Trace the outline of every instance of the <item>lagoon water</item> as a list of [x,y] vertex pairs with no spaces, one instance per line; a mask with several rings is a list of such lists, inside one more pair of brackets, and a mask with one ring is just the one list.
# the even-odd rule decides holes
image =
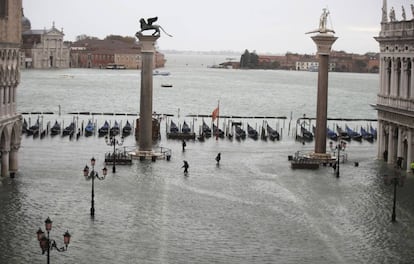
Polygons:
[[[184,153],[179,141],[166,139],[163,119],[161,139],[156,145],[172,149],[171,161],[134,161],[131,166],[118,166],[115,174],[110,171],[104,181],[95,181],[95,218],[90,218],[91,182],[84,179],[82,169],[93,155],[97,160],[96,170],[103,167],[104,153],[113,149],[102,138],[81,136],[78,140],[59,136],[42,139],[23,136],[19,156],[19,171],[14,179],[6,178],[0,182],[0,263],[44,263],[46,257],[42,255],[36,237],[37,228],[44,227],[44,220],[49,216],[53,222],[51,236],[61,246],[63,241],[62,234],[68,229],[73,238],[67,252],[51,251],[51,263],[414,263],[414,182],[410,173],[403,187],[398,189],[397,222],[391,224],[392,187],[383,184],[383,175],[395,173],[377,158],[376,143],[350,141],[347,147],[348,162],[341,164],[340,178],[336,178],[331,167],[322,167],[315,171],[291,169],[287,157],[297,151],[312,151],[313,143],[302,144],[294,140],[296,120],[304,115],[315,117],[317,73],[289,71],[213,69],[205,66],[225,61],[226,56],[186,55],[167,54],[166,70],[171,72],[170,77],[154,76],[154,112],[171,115],[171,119],[179,123],[185,120],[193,125],[197,133],[202,118],[187,115],[210,115],[220,100],[220,114],[228,116],[267,117],[266,121],[284,134],[278,142],[247,139],[243,141],[209,138],[205,142],[189,141]],[[139,71],[130,70],[120,71],[85,69],[23,71],[18,92],[18,108],[20,112],[53,112],[53,114],[24,114],[24,118],[33,122],[40,117],[44,125],[55,120],[67,124],[74,119],[79,125],[92,117],[101,126],[104,120],[134,122],[135,116],[118,113],[136,114],[139,110]],[[376,113],[370,105],[375,103],[378,86],[378,74],[329,73],[329,118],[376,119]],[[260,128],[262,118],[236,119]],[[374,121],[348,122],[353,127],[376,125]],[[72,112],[117,113],[119,115],[73,115]],[[184,159],[190,163],[188,178],[184,176],[181,167]],[[122,146],[135,147],[134,136],[128,136]],[[214,158],[219,151],[223,154],[220,166],[216,166]],[[328,121],[329,126],[345,125],[345,121]],[[160,88],[163,83],[173,84],[173,88]]]

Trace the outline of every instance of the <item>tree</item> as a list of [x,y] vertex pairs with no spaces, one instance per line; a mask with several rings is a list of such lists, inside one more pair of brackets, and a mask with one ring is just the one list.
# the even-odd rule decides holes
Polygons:
[[134,44],[136,40],[135,41],[135,37],[127,36],[123,37],[125,36],[115,35],[109,35],[105,37],[105,40],[116,40],[121,41],[125,43],[132,44]]
[[80,34],[82,35],[78,35],[76,38],[76,41],[87,40],[85,39],[99,40],[99,38],[91,36],[89,36],[85,34]]

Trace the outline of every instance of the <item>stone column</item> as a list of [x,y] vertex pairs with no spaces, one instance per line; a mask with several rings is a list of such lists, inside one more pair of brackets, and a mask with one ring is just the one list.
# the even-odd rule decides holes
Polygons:
[[410,89],[410,98],[414,98],[414,60],[412,57],[411,59],[411,81],[409,89]]
[[402,139],[403,135],[403,131],[402,127],[398,127],[397,139],[396,144],[397,142],[397,157],[402,157],[403,155],[403,142],[402,144],[403,140]]
[[395,81],[396,74],[395,59],[393,58],[391,58],[391,68],[390,75],[391,73],[390,79],[391,79],[389,83],[390,83],[390,87],[388,87],[389,94],[387,95],[393,96],[397,93],[395,92],[396,88]]
[[412,139],[413,133],[412,129],[409,128],[407,132],[407,154],[406,167],[406,171],[409,172],[411,171],[410,165],[411,167],[411,162],[413,162],[413,145],[412,147],[413,142]]
[[1,153],[1,177],[7,177],[9,172],[9,150],[2,150]]
[[332,45],[337,38],[330,34],[325,33],[321,33],[317,35],[312,37],[313,40],[317,46],[317,53],[319,60],[318,81],[317,104],[316,122],[315,141],[315,153],[320,154],[326,154],[327,115],[328,97],[328,79],[329,61],[329,57]]
[[382,120],[378,120],[377,137],[377,145],[378,143],[377,152],[377,158],[379,159],[383,159],[383,152],[385,151],[384,136],[383,126],[383,122]]
[[9,169],[11,174],[16,172],[18,169],[18,153],[19,145],[16,145],[11,147],[9,161],[10,168]]
[[389,124],[388,129],[389,132],[388,137],[388,153],[387,162],[388,164],[392,164],[394,163],[395,149],[394,132],[394,126],[391,124]]
[[153,111],[152,107],[153,103],[153,73],[154,63],[155,43],[159,36],[146,36],[138,33],[139,42],[141,46],[141,83],[140,106],[139,133],[139,151],[152,151],[152,115]]

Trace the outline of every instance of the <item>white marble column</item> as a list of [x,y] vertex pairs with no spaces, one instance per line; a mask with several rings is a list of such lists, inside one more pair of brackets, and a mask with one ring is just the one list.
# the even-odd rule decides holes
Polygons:
[[402,127],[398,127],[397,140],[396,142],[397,146],[397,157],[403,157],[403,142],[402,144],[403,140],[402,139],[403,135],[403,131]]
[[408,59],[404,58],[401,65],[402,65],[401,72],[401,78],[400,85],[401,83],[400,92],[399,96],[403,98],[406,98],[407,92],[407,67],[408,65],[407,60]]
[[389,95],[392,96],[395,94],[395,85],[396,73],[395,69],[396,69],[395,65],[395,61],[394,58],[391,58],[391,69],[390,74],[391,72],[390,81],[390,87],[388,87]]
[[411,60],[411,75],[410,90],[410,98],[414,98],[414,60],[412,57]]
[[9,168],[10,172],[16,172],[18,169],[18,151],[19,147],[17,144],[16,146],[12,146],[10,151],[9,164]]

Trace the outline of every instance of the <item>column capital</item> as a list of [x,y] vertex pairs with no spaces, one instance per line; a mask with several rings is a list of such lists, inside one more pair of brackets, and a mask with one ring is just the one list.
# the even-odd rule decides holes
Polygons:
[[331,51],[332,44],[336,41],[337,37],[336,37],[331,34],[326,33],[322,33],[311,37],[314,42],[316,43],[317,47],[317,54],[320,55],[329,55]]
[[144,35],[141,33],[137,34],[137,36],[139,40],[139,43],[141,47],[141,52],[154,52],[155,50],[155,43],[159,37],[160,36]]

